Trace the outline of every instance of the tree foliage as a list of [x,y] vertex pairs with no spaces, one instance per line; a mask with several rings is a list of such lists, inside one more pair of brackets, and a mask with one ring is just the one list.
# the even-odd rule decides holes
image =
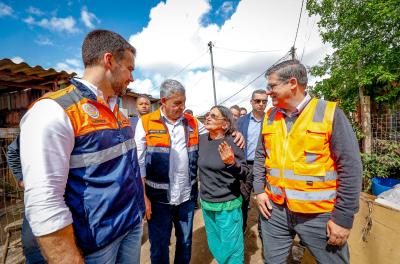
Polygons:
[[318,25],[323,41],[330,43],[334,49],[333,54],[327,56],[318,65],[311,68],[311,72],[314,76],[327,77],[313,88],[313,92],[329,100],[339,101],[343,109],[347,112],[353,111],[358,101],[359,87],[365,88],[365,95],[370,95],[372,100],[378,103],[395,103],[399,101],[400,89],[400,0],[307,0],[307,9],[310,15],[319,15],[320,19]]

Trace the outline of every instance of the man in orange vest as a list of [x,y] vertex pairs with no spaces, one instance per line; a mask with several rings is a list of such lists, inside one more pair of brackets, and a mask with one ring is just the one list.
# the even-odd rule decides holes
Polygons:
[[313,98],[305,91],[307,84],[307,70],[298,60],[287,60],[272,67],[266,71],[267,83],[267,94],[271,96],[273,106],[265,116],[261,133],[256,150],[254,166],[254,189],[259,209],[261,213],[260,218],[265,263],[286,263],[293,238],[297,234],[319,263],[349,263],[349,250],[346,242],[353,224],[354,215],[358,210],[361,185],[362,166],[356,137],[347,118],[335,103]]

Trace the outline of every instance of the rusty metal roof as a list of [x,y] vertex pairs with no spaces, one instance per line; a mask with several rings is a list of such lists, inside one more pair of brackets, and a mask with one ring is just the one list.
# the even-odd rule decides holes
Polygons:
[[23,62],[18,64],[9,59],[0,59],[0,93],[8,92],[12,89],[25,88],[39,89],[46,90],[54,90],[54,84],[57,84],[57,86],[68,83],[69,79],[76,75],[76,73],[68,73],[64,71],[59,72],[52,68],[46,69],[40,66],[36,66],[32,67],[27,64]]

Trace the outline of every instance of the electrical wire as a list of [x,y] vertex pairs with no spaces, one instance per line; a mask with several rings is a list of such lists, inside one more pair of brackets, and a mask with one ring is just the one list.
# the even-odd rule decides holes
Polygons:
[[248,53],[265,53],[278,52],[282,50],[258,50],[254,51],[246,50],[239,50],[227,48],[222,47],[214,46],[214,48],[221,49],[221,50],[225,50],[233,52]]
[[304,3],[304,0],[302,2],[302,3],[300,11],[299,19],[298,21],[296,33],[293,45],[294,48],[295,46],[295,45],[297,38],[299,27],[302,14],[303,7]]
[[209,50],[207,48],[207,50],[197,57],[192,61],[185,66],[179,71],[174,75],[173,74],[173,78],[174,78],[181,73],[186,69],[192,64],[198,60],[206,54],[207,54]]

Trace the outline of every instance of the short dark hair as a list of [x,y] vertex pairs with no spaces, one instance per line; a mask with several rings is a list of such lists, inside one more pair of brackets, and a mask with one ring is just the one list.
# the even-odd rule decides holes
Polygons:
[[243,107],[240,107],[240,111],[245,110],[247,114],[247,109]]
[[229,108],[230,109],[234,109],[240,112],[240,107],[238,105],[234,105]]
[[108,30],[103,30],[100,29],[91,31],[87,34],[82,45],[82,57],[85,68],[98,64],[104,54],[108,52],[113,54],[116,60],[118,61],[122,59],[126,50],[131,51],[135,57],[136,55],[136,49],[127,41],[123,37],[116,33]]
[[260,89],[256,89],[258,90],[253,91],[251,98],[253,99],[256,93],[257,94],[266,94],[266,90]]
[[305,87],[307,86],[308,79],[307,76],[307,72],[306,67],[297,60],[293,59],[294,60],[287,60],[272,66],[266,72],[265,77],[267,78],[272,74],[276,72],[280,81],[287,81],[291,78],[296,78],[299,84]]
[[236,121],[234,119],[232,114],[228,108],[224,106],[220,105],[215,105],[217,106],[213,106],[210,110],[217,108],[219,112],[220,112],[222,116],[229,124],[228,128],[225,132],[225,136],[230,135],[235,131],[235,125]]

